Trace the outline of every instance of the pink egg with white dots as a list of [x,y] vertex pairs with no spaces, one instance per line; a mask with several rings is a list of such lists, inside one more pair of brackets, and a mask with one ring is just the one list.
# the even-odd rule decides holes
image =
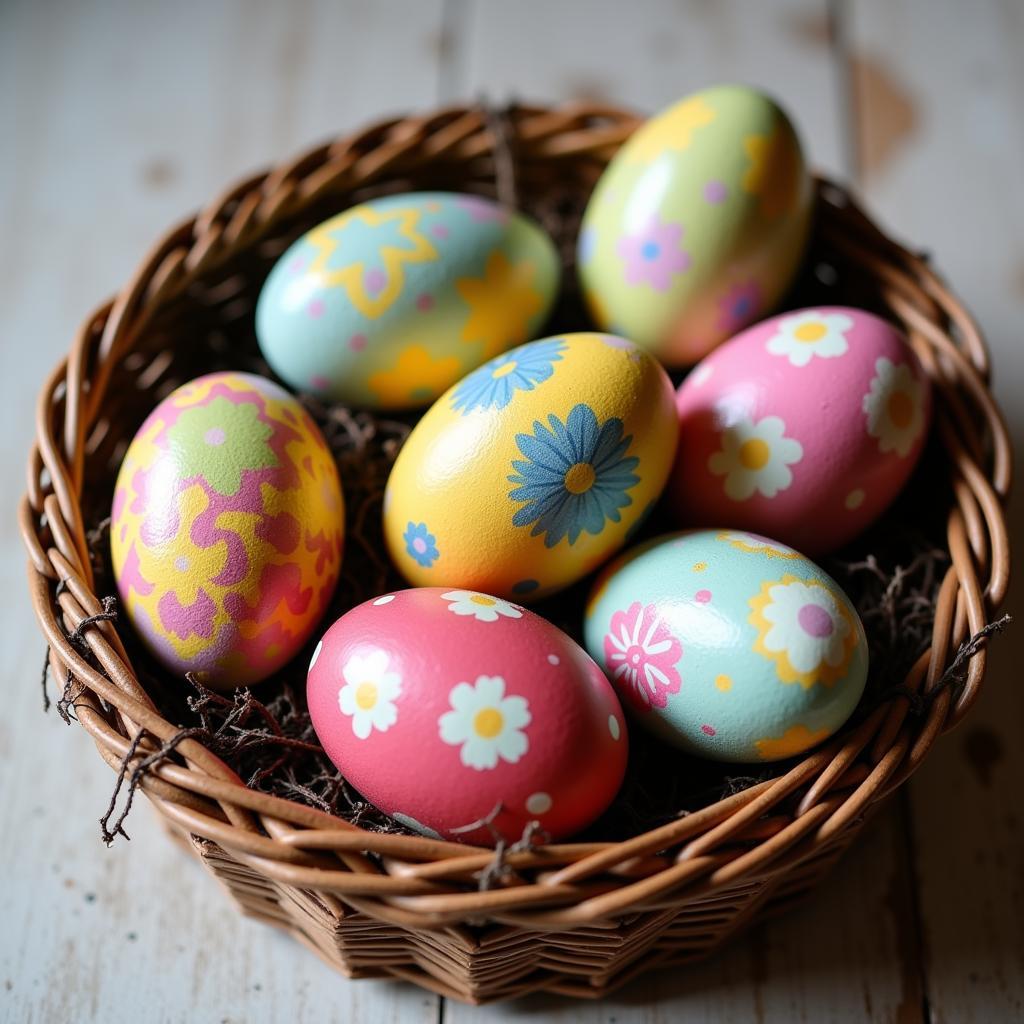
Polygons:
[[676,394],[681,434],[670,486],[673,509],[681,525],[715,524],[766,534],[812,555],[832,551],[851,540],[882,514],[907,481],[924,447],[931,413],[931,384],[905,337],[892,325],[869,312],[847,307],[815,307],[782,314],[748,328],[705,358],[686,378]]
[[494,846],[498,840],[516,841],[533,820],[550,839],[566,838],[590,824],[608,807],[621,785],[627,758],[627,734],[621,705],[603,672],[579,645],[548,621],[514,603],[474,591],[422,587],[384,595],[352,609],[334,623],[317,646],[308,671],[307,697],[314,728],[328,756],[349,782],[376,806],[412,829],[427,836]]

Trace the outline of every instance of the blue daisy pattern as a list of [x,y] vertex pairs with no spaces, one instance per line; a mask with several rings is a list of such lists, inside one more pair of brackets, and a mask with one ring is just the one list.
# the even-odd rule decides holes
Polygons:
[[581,533],[600,534],[607,521],[621,522],[620,510],[633,502],[628,491],[641,481],[635,472],[640,459],[626,454],[632,441],[632,435],[623,436],[623,422],[613,416],[600,425],[593,410],[587,404],[576,404],[563,423],[554,414],[548,415],[548,427],[535,420],[532,434],[517,434],[516,441],[524,459],[511,462],[515,473],[507,478],[516,487],[508,493],[511,500],[526,503],[512,516],[515,527],[533,526],[531,536],[545,535],[545,547],[552,548],[567,536],[570,545],[575,544]]
[[526,344],[498,356],[471,373],[457,386],[452,396],[452,409],[466,415],[475,409],[506,408],[516,391],[529,391],[552,376],[555,363],[562,360],[561,353],[568,347],[563,339],[550,339]]
[[425,523],[414,523],[410,521],[403,535],[407,552],[420,566],[430,569],[439,556],[435,535],[430,533]]

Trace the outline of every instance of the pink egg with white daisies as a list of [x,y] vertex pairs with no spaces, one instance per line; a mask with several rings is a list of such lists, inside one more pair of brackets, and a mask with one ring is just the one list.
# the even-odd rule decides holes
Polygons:
[[500,839],[517,841],[532,820],[553,840],[569,836],[593,822],[610,805],[622,782],[627,758],[627,734],[622,708],[603,672],[582,648],[550,622],[512,602],[468,590],[420,587],[367,600],[335,621],[317,646],[308,671],[307,695],[312,722],[325,751],[346,779],[378,808],[422,835],[492,846]]
[[676,394],[681,431],[670,487],[673,509],[681,525],[719,524],[772,537],[811,555],[834,551],[858,535],[883,513],[907,481],[925,445],[931,413],[931,384],[908,341],[895,326],[866,311],[847,307],[815,307],[785,313],[752,326],[715,350],[686,377]]

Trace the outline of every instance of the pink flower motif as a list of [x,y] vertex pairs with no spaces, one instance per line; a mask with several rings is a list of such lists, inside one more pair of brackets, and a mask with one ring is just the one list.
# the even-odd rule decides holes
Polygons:
[[730,333],[734,333],[754,321],[762,309],[763,299],[761,288],[754,279],[734,285],[719,303],[720,310],[719,327]]
[[669,288],[673,274],[685,272],[691,265],[691,255],[680,247],[683,231],[682,224],[662,223],[655,214],[640,233],[622,236],[616,250],[625,263],[625,278],[628,284],[648,283],[657,291],[665,291]]
[[661,620],[654,605],[643,606],[635,601],[626,612],[616,611],[612,616],[609,633],[604,638],[605,664],[615,686],[639,711],[649,711],[652,707],[663,708],[667,705],[668,695],[679,691],[682,680],[675,666],[682,655],[682,646]]

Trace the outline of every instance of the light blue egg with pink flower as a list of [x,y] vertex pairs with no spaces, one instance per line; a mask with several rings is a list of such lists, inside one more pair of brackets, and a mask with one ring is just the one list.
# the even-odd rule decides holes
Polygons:
[[777,761],[799,756],[833,736],[849,719],[865,691],[869,652],[863,626],[849,598],[825,571],[794,549],[759,535],[730,530],[709,529],[668,534],[631,549],[610,564],[596,580],[587,603],[584,634],[587,651],[604,670],[636,724],[690,754],[722,762]]

